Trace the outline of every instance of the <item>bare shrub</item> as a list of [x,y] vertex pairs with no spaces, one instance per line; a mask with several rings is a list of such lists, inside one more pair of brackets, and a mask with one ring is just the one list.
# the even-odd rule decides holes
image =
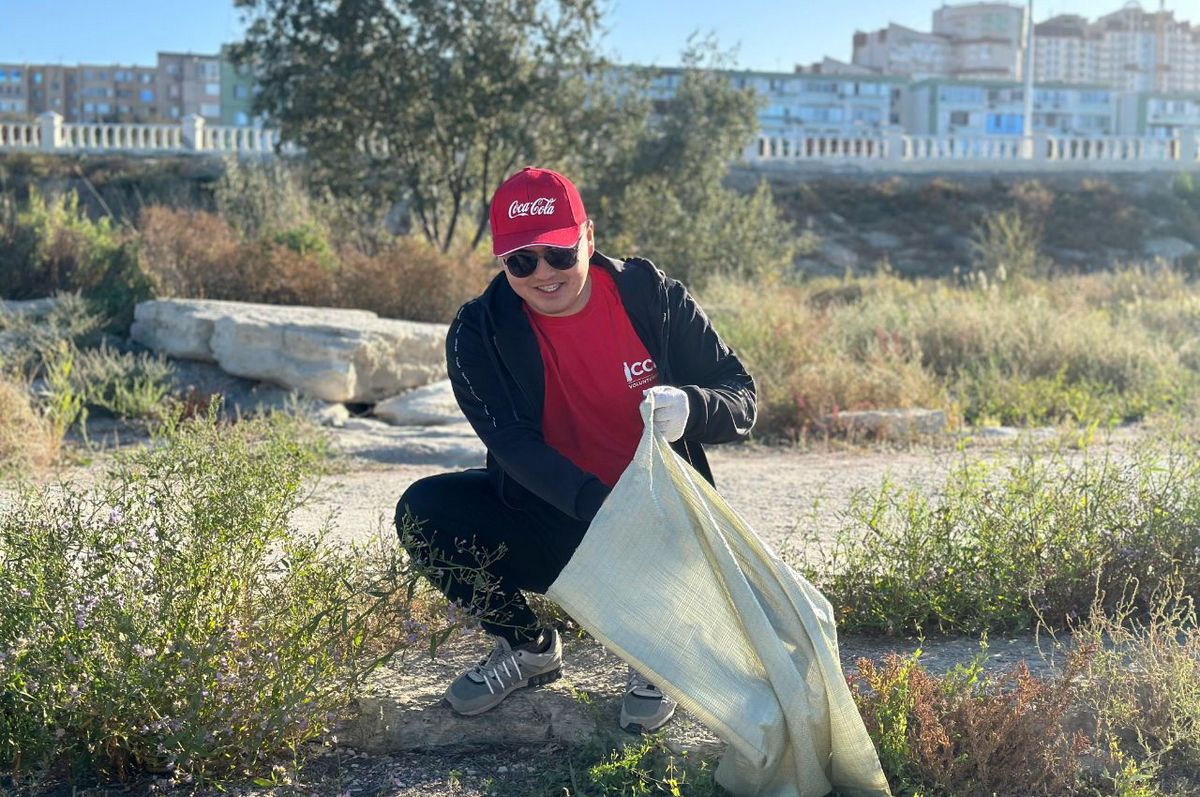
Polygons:
[[338,281],[338,303],[342,306],[368,309],[384,317],[423,321],[445,322],[450,320],[460,305],[480,293],[486,286],[491,275],[487,261],[471,253],[444,253],[422,240],[412,237],[397,238],[389,247],[372,257],[353,250],[343,250]]
[[919,664],[918,655],[907,659],[891,654],[880,664],[867,659],[858,660],[858,674],[850,677],[852,691],[896,793],[918,789],[929,795],[992,795],[1006,797],[1073,794],[1082,773],[1077,754],[1087,740],[1065,733],[1062,722],[1071,704],[1072,670],[1051,682],[1032,675],[1024,662],[999,676],[987,677],[982,672],[981,658],[942,677],[932,675]]
[[237,234],[223,219],[213,214],[198,211],[174,210],[163,207],[148,207],[142,211],[140,219],[141,244],[139,250],[143,268],[154,279],[157,295],[193,298],[226,298],[237,289],[240,280],[230,278],[230,271],[237,268],[240,243]]

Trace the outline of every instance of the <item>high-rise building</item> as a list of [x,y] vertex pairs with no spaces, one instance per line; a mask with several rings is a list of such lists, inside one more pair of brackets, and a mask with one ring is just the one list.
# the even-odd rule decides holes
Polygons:
[[931,77],[976,78],[1017,80],[1023,76],[1025,8],[1005,3],[974,3],[964,5],[944,6],[933,13],[933,32],[927,33],[894,24],[872,33],[855,32],[853,42],[853,63],[871,68],[882,74],[903,75],[918,79]]

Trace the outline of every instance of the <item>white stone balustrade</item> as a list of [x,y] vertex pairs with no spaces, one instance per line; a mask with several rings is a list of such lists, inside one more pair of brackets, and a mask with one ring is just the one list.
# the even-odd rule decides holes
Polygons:
[[865,171],[978,170],[1122,170],[1135,171],[1200,169],[1200,132],[1186,130],[1176,138],[1150,138],[1121,136],[1083,137],[1036,135],[1029,141],[1018,136],[956,136],[910,135],[895,131],[865,136],[762,136],[745,151],[744,158],[750,164],[765,165],[851,166]]
[[[207,125],[202,117],[190,115],[179,124],[65,123],[61,115],[49,112],[39,115],[37,122],[0,122],[0,152],[36,150],[47,153],[70,154],[81,153],[164,154],[206,151],[223,154],[272,155],[281,148],[279,131],[257,128]],[[284,151],[290,153],[296,151],[285,146]]]

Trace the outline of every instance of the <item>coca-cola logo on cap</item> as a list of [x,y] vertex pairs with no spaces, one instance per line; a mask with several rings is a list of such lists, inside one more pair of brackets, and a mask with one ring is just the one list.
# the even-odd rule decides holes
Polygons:
[[511,219],[519,217],[536,216],[550,216],[554,214],[555,198],[540,197],[527,202],[513,201],[508,210],[508,217]]

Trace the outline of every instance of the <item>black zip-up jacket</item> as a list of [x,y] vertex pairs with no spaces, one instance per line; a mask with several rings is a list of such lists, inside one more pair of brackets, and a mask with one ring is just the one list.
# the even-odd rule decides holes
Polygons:
[[[533,494],[570,516],[589,523],[610,491],[608,487],[544,441],[541,422],[544,402],[544,370],[539,345],[523,308],[523,300],[513,291],[501,271],[481,296],[461,306],[447,336],[447,370],[457,402],[487,449],[487,470],[503,500],[517,508]],[[684,435],[671,446],[711,483],[713,479],[701,444],[728,442],[748,435],[756,416],[755,383],[681,283],[669,278],[645,259],[615,260],[596,252],[589,266],[610,271],[633,327],[656,366],[659,384],[678,386],[689,396],[689,416]]]

